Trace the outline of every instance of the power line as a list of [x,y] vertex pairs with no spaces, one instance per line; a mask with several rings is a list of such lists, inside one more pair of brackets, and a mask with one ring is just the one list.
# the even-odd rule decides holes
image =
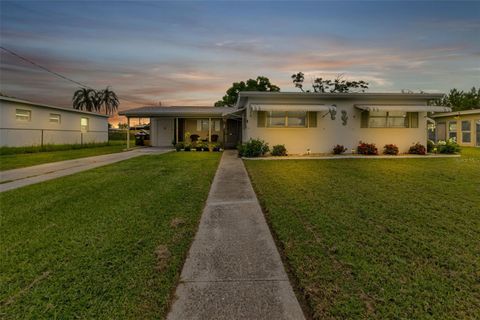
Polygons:
[[[2,46],[0,46],[0,50],[1,49],[14,56],[35,66],[41,69],[58,77],[73,83],[80,86],[84,88],[95,90],[91,87],[85,84],[67,77],[39,64],[25,57],[24,57],[17,53]],[[137,102],[126,99],[119,96],[120,99],[133,103],[138,104],[143,104],[138,102]]]

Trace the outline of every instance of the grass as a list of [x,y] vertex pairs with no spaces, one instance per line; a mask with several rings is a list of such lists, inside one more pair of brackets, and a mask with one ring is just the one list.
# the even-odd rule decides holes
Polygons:
[[293,277],[310,310],[314,319],[467,319],[480,318],[480,148],[464,148],[462,158],[426,159],[389,159],[245,161],[248,170],[270,225]]
[[[105,144],[99,144],[85,145],[81,148],[80,145],[60,145],[50,146],[45,149],[40,149],[40,147],[27,147],[15,148],[1,147],[0,158],[0,171],[21,168],[46,163],[80,158],[112,153],[120,152],[124,150],[126,146],[126,141],[112,141]],[[131,141],[131,147],[133,143]]]
[[70,319],[74,318],[91,319],[154,319],[164,317],[173,293],[187,251],[194,235],[221,154],[198,152],[143,156],[70,176],[6,192],[0,194],[1,216],[0,303],[0,317],[11,319]]

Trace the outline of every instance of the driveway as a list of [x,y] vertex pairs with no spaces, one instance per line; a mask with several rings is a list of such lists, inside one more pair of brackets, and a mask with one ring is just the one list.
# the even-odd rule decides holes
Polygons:
[[173,150],[169,148],[142,148],[124,152],[76,159],[49,163],[23,168],[4,171],[0,173],[0,192],[6,191],[41,182],[99,167],[143,155],[152,154],[162,154]]

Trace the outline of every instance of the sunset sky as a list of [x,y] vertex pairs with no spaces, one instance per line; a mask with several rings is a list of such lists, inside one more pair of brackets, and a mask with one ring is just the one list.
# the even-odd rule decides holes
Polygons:
[[[121,109],[153,104],[174,105],[211,105],[222,96],[232,82],[265,75],[283,91],[295,91],[289,75],[302,70],[310,78],[314,76],[334,77],[340,73],[351,79],[362,79],[371,83],[369,91],[398,92],[402,89],[444,92],[454,87],[467,89],[480,83],[480,2],[386,2],[359,1],[339,2],[89,2],[1,1],[1,45],[53,70],[95,88],[111,86],[121,98]],[[71,97],[77,86],[43,71],[2,51],[1,56],[1,91],[11,96],[62,106],[71,106]]]

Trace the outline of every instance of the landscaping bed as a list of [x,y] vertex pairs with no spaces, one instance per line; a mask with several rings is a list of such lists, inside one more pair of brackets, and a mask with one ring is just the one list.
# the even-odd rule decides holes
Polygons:
[[453,319],[478,318],[480,308],[480,288],[478,284],[480,265],[480,195],[480,148],[462,148],[462,158],[419,159],[360,161],[346,159],[342,161],[244,161],[266,216],[298,291],[307,302],[312,317],[318,319],[352,319],[359,318],[382,319]]
[[197,227],[221,153],[173,153],[143,156],[58,179],[6,192],[0,194],[2,218],[0,250],[2,254],[0,261],[0,317],[11,319],[70,319],[74,318],[91,319],[156,319],[165,317],[187,252]]

